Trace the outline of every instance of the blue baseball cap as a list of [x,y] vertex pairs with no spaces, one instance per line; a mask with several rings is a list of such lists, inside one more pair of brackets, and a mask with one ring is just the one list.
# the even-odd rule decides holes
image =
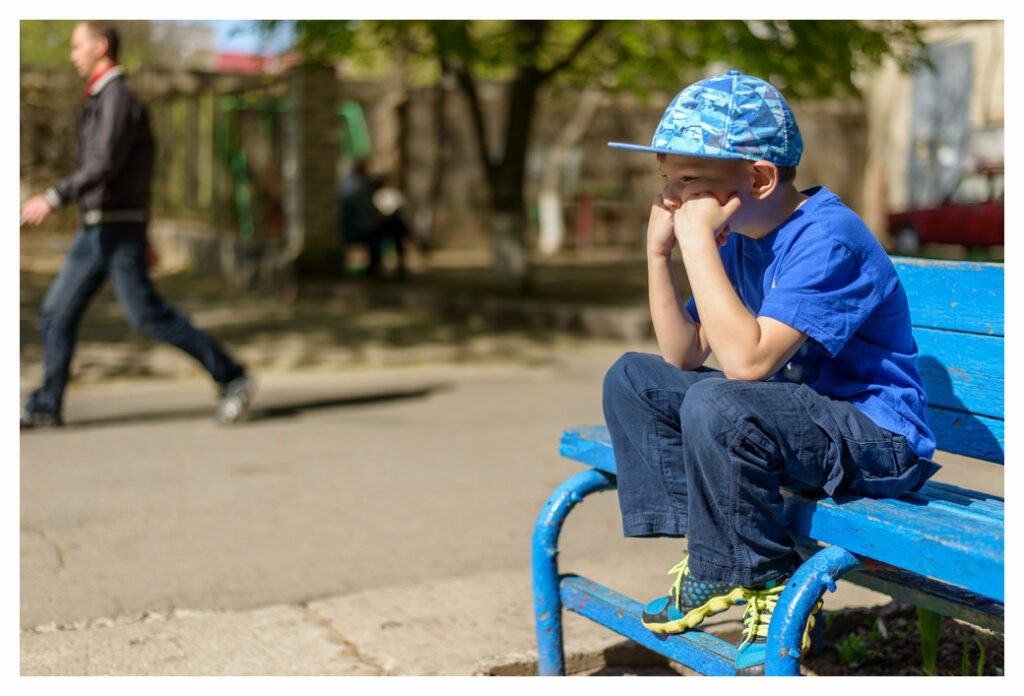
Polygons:
[[795,118],[787,102],[776,88],[764,80],[733,70],[727,73],[707,78],[685,87],[669,104],[655,132],[650,146],[613,142],[607,143],[610,147],[634,151],[725,159],[765,160],[780,166],[796,166],[801,159],[803,143]]

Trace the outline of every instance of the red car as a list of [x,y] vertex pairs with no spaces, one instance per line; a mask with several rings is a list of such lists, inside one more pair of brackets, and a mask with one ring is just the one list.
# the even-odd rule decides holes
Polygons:
[[888,215],[888,223],[896,254],[911,255],[919,252],[922,244],[930,243],[955,244],[970,247],[1000,246],[1004,244],[1004,171],[1001,166],[979,169],[965,174],[954,191],[938,207],[913,210]]

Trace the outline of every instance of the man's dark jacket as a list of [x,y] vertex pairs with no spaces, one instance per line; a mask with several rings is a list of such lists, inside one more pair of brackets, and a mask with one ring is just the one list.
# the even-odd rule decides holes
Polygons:
[[46,197],[54,208],[77,201],[84,224],[96,224],[102,222],[145,222],[148,217],[155,146],[146,110],[127,86],[120,68],[115,67],[103,75],[92,86],[78,119],[77,130],[79,146],[76,171],[46,192]]

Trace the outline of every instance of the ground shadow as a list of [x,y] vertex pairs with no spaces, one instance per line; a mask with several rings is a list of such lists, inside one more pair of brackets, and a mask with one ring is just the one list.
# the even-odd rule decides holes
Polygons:
[[384,392],[367,395],[287,403],[263,408],[253,408],[249,422],[288,418],[293,418],[307,412],[338,408],[359,406],[405,400],[425,398],[435,393],[452,390],[453,385],[449,383],[444,383],[415,389]]
[[[255,405],[246,424],[279,419],[293,418],[309,412],[354,407],[405,400],[420,399],[454,388],[450,383],[438,383],[413,389],[391,390],[369,394],[290,401],[266,406]],[[205,406],[166,410],[105,415],[67,422],[65,429],[85,429],[113,425],[122,425],[210,419],[213,415],[213,406]]]
[[[510,331],[528,334],[533,341],[548,343],[572,320],[542,316],[545,312],[583,306],[628,307],[646,304],[646,266],[627,252],[609,259],[547,261],[535,264],[525,293],[496,285],[490,266],[444,266],[410,274],[406,280],[374,281],[357,277],[303,281],[295,298],[286,299],[271,291],[231,290],[218,278],[188,272],[157,276],[154,280],[161,295],[230,348],[299,335],[316,345],[346,346],[358,356],[379,346],[406,348],[427,344],[464,346],[481,334]],[[39,306],[71,239],[57,233],[23,238],[20,279],[21,345],[24,361],[35,362],[40,359]],[[129,346],[134,353],[146,352],[154,343],[138,335],[128,324],[107,282],[87,310],[79,335],[81,344]]]

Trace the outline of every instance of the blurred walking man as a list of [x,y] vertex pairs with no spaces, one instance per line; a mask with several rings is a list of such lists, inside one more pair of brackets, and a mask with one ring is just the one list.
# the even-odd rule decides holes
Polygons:
[[44,356],[44,380],[22,409],[21,427],[62,426],[62,405],[80,321],[89,303],[108,275],[130,324],[144,335],[176,346],[200,362],[219,386],[216,419],[226,425],[246,418],[253,388],[243,369],[210,336],[192,326],[188,318],[160,298],[149,276],[146,236],[155,147],[146,110],[127,87],[118,61],[119,37],[114,27],[105,22],[91,21],[78,24],[72,33],[70,57],[80,75],[87,80],[84,105],[78,119],[78,155],[76,171],[54,186],[27,201],[21,209],[22,224],[39,225],[57,207],[77,202],[82,222],[61,269],[47,293],[42,305],[41,328]]

